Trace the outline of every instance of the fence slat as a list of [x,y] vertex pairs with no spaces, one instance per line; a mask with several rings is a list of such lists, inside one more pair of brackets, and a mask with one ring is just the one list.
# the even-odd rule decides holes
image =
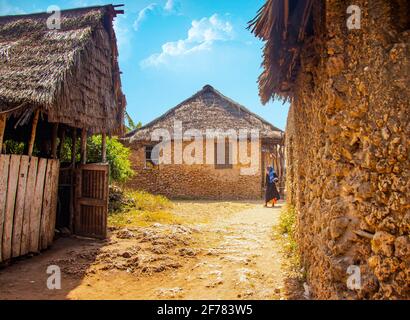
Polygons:
[[29,156],[21,156],[20,167],[18,177],[18,184],[17,191],[15,208],[14,213],[13,230],[12,241],[12,258],[20,256],[21,242],[22,230],[24,210],[24,204],[25,198],[27,177],[29,162]]
[[2,255],[2,247],[3,229],[5,213],[5,209],[7,193],[8,178],[9,164],[10,160],[10,156],[6,155],[0,155],[0,262],[4,261],[3,260]]
[[30,248],[30,212],[32,208],[34,199],[34,193],[36,181],[37,174],[38,158],[34,157],[31,157],[29,166],[28,171],[26,187],[25,201],[23,219],[23,224],[21,242],[21,255],[24,255],[28,253]]
[[34,195],[34,199],[31,211],[30,212],[30,247],[29,251],[34,253],[39,251],[40,230],[41,222],[41,216],[43,195],[45,176],[47,164],[47,159],[40,158],[38,164],[37,176],[36,181]]
[[51,203],[50,220],[48,232],[48,245],[51,245],[53,241],[56,221],[57,210],[58,194],[59,174],[60,164],[59,160],[49,160],[54,163],[52,173],[52,194]]
[[39,249],[46,249],[48,244],[48,232],[50,220],[51,206],[51,201],[53,188],[52,183],[52,179],[53,161],[49,160],[48,159],[45,178],[44,191],[41,216],[40,236]]
[[3,260],[7,260],[11,258],[12,253],[11,249],[12,244],[13,222],[15,206],[16,195],[18,178],[19,168],[21,156],[17,155],[11,155],[10,161],[9,172],[8,184],[7,189],[6,208],[5,213],[3,231],[3,237],[2,250]]

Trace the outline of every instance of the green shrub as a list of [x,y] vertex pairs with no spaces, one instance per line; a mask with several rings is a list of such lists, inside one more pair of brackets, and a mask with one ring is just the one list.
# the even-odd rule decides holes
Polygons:
[[[131,163],[129,159],[130,149],[121,144],[116,137],[111,138],[107,138],[106,150],[107,154],[107,160],[110,165],[110,182],[124,182],[133,176],[134,173],[131,167]],[[87,163],[99,163],[102,159],[102,139],[101,134],[87,138]],[[62,148],[61,161],[64,162],[71,162],[72,138],[66,138]],[[80,162],[80,142],[78,139],[76,148],[77,152],[75,161]]]
[[4,140],[5,152],[7,154],[14,154],[23,155],[25,150],[25,143],[21,142],[17,142],[13,140],[6,140],[5,142]]
[[279,222],[279,232],[282,234],[287,234],[292,237],[296,236],[295,235],[296,221],[296,211],[294,207],[288,204],[287,204],[281,211]]
[[[133,176],[134,173],[131,167],[131,163],[129,159],[130,153],[130,149],[121,144],[116,137],[110,138],[107,137],[107,160],[110,165],[110,180],[117,182],[124,182]],[[101,162],[102,156],[101,151],[102,139],[101,135],[96,135],[88,138],[87,143],[87,162]]]
[[292,205],[288,204],[283,207],[280,213],[279,222],[276,231],[280,236],[283,241],[284,248],[292,262],[294,266],[300,266],[300,260],[297,240],[296,237],[296,231],[297,213],[295,208]]

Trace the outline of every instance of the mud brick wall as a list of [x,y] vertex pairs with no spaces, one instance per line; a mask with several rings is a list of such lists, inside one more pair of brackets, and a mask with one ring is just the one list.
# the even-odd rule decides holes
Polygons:
[[[216,200],[238,200],[261,199],[262,195],[261,167],[260,169],[261,158],[259,154],[259,165],[258,172],[254,175],[241,175],[240,172],[241,165],[233,165],[233,167],[228,169],[215,169],[215,165],[197,164],[192,165],[182,164],[162,164],[153,168],[145,168],[144,144],[134,144],[131,147],[132,153],[130,159],[135,175],[125,186],[137,190],[144,190],[151,193],[164,195],[172,199],[193,199]],[[203,154],[206,155],[206,145],[204,142],[204,147]],[[184,148],[189,143],[184,143]],[[248,149],[250,155],[250,143]]]
[[[361,30],[348,30],[346,26],[346,11],[349,1],[327,0],[326,5],[326,17],[321,28],[322,35],[304,46],[301,61],[301,71],[297,80],[297,87],[289,115],[287,127],[287,182],[288,200],[296,206],[298,214],[298,235],[303,264],[306,268],[308,281],[314,298],[335,299],[349,298],[378,299],[410,299],[410,164],[409,160],[410,142],[409,74],[410,34],[408,27],[408,1],[357,0],[354,4],[362,9]],[[362,290],[349,290],[346,285],[348,265],[360,265]]]

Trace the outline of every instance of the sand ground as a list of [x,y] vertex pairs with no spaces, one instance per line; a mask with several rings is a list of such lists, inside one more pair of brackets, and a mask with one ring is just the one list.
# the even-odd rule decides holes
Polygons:
[[[175,202],[174,212],[189,223],[176,225],[167,225],[155,224],[149,227],[117,229],[111,228],[109,239],[101,241],[72,237],[58,239],[51,249],[31,258],[23,258],[0,270],[0,299],[269,299],[297,299],[303,296],[298,282],[290,277],[284,267],[286,263],[281,244],[273,235],[273,228],[278,222],[281,203],[275,208],[265,208],[258,202],[191,202]],[[47,268],[51,265],[57,265],[61,270],[61,290],[51,290],[47,289]]]

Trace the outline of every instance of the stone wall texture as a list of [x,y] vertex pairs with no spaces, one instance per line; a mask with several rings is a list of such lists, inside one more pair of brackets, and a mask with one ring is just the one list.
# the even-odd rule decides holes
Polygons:
[[[408,1],[366,0],[354,1],[362,9],[361,30],[348,30],[346,26],[346,10],[351,1],[327,0],[322,28],[323,34],[305,45],[301,58],[301,69],[297,79],[297,87],[289,114],[286,134],[287,156],[287,197],[298,211],[298,235],[303,263],[307,271],[308,282],[315,298],[334,299],[410,299],[410,293],[410,138],[409,78],[410,34],[408,23]],[[360,266],[362,290],[351,290],[347,288],[347,270],[350,265]]]
[[[215,165],[199,164],[162,164],[153,168],[146,168],[145,163],[144,144],[133,144],[130,146],[132,151],[130,159],[135,175],[131,181],[127,182],[126,187],[138,190],[143,190],[151,193],[163,195],[173,199],[193,199],[216,200],[252,200],[261,199],[263,193],[261,167],[261,155],[258,156],[259,165],[256,173],[252,175],[241,175],[240,170],[242,166],[238,164],[228,169],[215,169]],[[203,153],[205,158],[206,150],[205,142]],[[249,156],[251,148],[249,143],[248,148]],[[187,143],[186,142],[183,147],[185,151]]]

